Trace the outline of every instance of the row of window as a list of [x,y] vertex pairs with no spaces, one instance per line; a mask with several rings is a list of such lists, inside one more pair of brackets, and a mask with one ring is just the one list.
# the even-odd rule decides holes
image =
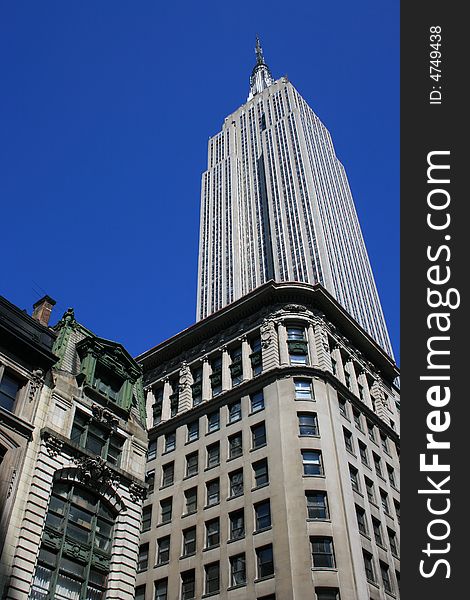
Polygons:
[[[360,483],[358,470],[353,466],[349,464],[349,469],[351,485],[354,491],[362,494]],[[374,483],[364,475],[365,488],[368,499],[372,504],[377,505],[377,500]],[[380,503],[383,509],[384,513],[390,517],[392,517],[390,507],[389,495],[383,489],[379,487]],[[399,502],[393,499],[397,521],[400,522],[400,506]]]
[[[365,511],[364,509],[357,505],[356,506],[356,514],[359,531],[364,535],[369,536],[369,527]],[[380,547],[385,547],[385,538],[384,536],[381,522],[372,516],[372,529],[375,541]],[[397,536],[393,530],[387,527],[387,534],[391,551],[397,558],[399,554]]]

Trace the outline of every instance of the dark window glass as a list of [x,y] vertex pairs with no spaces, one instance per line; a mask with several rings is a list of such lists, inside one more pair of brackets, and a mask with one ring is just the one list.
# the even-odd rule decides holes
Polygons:
[[196,551],[196,527],[192,527],[183,531],[183,556],[194,554]]
[[238,470],[229,474],[230,497],[238,496],[243,494],[243,470]]
[[219,479],[211,481],[206,484],[207,490],[207,505],[209,506],[217,504],[220,499]]
[[199,422],[198,420],[191,423],[187,426],[188,430],[187,441],[190,442],[197,440],[199,437]]
[[266,445],[266,431],[264,422],[256,425],[251,428],[252,436],[252,448],[254,449]]
[[260,530],[265,529],[271,526],[271,518],[270,501],[266,500],[255,505],[255,521],[256,531]]
[[196,570],[192,569],[181,574],[182,590],[182,600],[194,600],[196,596],[195,595],[195,571]]
[[239,510],[233,512],[229,514],[230,532],[230,539],[232,540],[239,539],[243,538],[245,534],[244,515],[244,510]]
[[306,494],[307,505],[308,519],[315,519],[324,520],[329,518],[329,514],[327,500],[327,496],[326,492],[321,492],[308,491]]
[[323,470],[321,453],[318,451],[303,450],[302,453],[303,471],[304,475],[323,475]]
[[205,593],[207,594],[214,593],[218,592],[220,588],[220,584],[219,563],[217,562],[205,566]]
[[312,537],[311,540],[313,563],[314,568],[335,568],[335,563],[332,538],[327,537]]
[[271,545],[256,549],[257,561],[258,574],[258,578],[268,577],[274,574],[273,550]]
[[174,462],[172,462],[162,466],[162,487],[165,487],[173,484],[174,480]]
[[295,395],[296,400],[304,400],[309,401],[313,400],[313,393],[312,384],[310,380],[294,379]]
[[245,553],[230,557],[231,583],[232,586],[244,585],[246,582],[246,566]]
[[197,509],[197,488],[192,488],[185,491],[184,496],[185,494],[185,514],[189,514],[195,512]]
[[138,572],[145,571],[148,567],[149,553],[149,545],[147,542],[146,544],[142,544],[139,548],[138,561],[138,566],[137,564]]
[[229,458],[234,458],[242,455],[243,450],[242,447],[242,433],[240,432],[228,438],[229,444]]
[[264,398],[263,391],[258,391],[250,396],[251,407],[251,411],[252,413],[257,412],[263,410],[265,406],[264,403]]
[[167,600],[167,579],[163,579],[155,582],[155,600]]
[[375,575],[374,571],[372,555],[364,551],[363,554],[366,577],[369,581],[374,582],[375,582]]
[[141,531],[143,532],[147,531],[151,529],[152,510],[152,506],[150,505],[151,506],[144,507],[142,513],[142,522]]
[[207,448],[207,468],[211,468],[216,466],[220,464],[220,443],[216,442]]
[[216,546],[220,543],[220,531],[219,518],[206,522],[206,548],[210,548]]
[[356,515],[358,527],[360,532],[366,535],[367,535],[367,528],[365,512],[362,508],[356,506]]
[[208,432],[212,432],[218,430],[220,426],[220,419],[219,412],[218,410],[211,413],[207,416],[208,422]]
[[168,499],[163,500],[160,502],[161,508],[161,523],[166,523],[171,522],[172,516],[172,499],[170,498]]
[[198,452],[194,452],[186,456],[186,476],[189,477],[197,474],[198,472]]
[[170,552],[170,536],[166,536],[157,540],[157,549],[158,547],[157,556],[157,565],[165,564],[165,563],[169,562]]
[[269,482],[268,467],[267,459],[264,459],[253,464],[255,487],[259,487],[268,483]]
[[237,421],[241,419],[241,403],[240,401],[236,401],[229,406],[229,423],[231,423]]
[[165,452],[169,452],[174,450],[176,446],[176,434],[177,433],[174,432],[166,434],[165,439]]
[[301,436],[317,436],[319,433],[318,426],[317,417],[316,413],[298,413],[299,428],[299,432]]

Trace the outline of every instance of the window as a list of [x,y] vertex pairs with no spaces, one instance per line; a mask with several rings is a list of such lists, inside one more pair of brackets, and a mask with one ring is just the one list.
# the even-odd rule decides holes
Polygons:
[[315,588],[316,598],[318,600],[340,600],[339,590],[336,588]]
[[332,357],[331,356],[331,361],[332,371],[333,375],[337,376],[337,361]]
[[373,424],[369,421],[365,422],[367,423],[368,436],[371,441],[375,442],[375,429]]
[[196,570],[192,569],[181,574],[181,583],[182,587],[181,596],[181,600],[194,600],[196,596],[195,595],[195,571]]
[[208,422],[208,433],[213,432],[219,430],[220,426],[220,419],[219,410],[218,410],[211,413],[207,416]]
[[228,474],[229,475],[230,497],[238,496],[243,494],[243,470],[241,469]]
[[165,452],[169,452],[175,450],[176,444],[176,432],[172,432],[165,435],[165,445],[164,450]]
[[199,420],[198,420],[188,424],[187,429],[187,441],[190,442],[197,440],[199,437]]
[[162,416],[163,394],[163,388],[159,388],[154,390],[155,402],[152,406],[152,413],[153,417],[152,426],[158,425],[161,421]]
[[211,481],[206,484],[207,492],[207,505],[209,506],[213,505],[218,504],[220,500],[220,496],[219,479],[216,479]]
[[376,473],[379,477],[383,478],[383,474],[382,470],[381,461],[380,457],[373,452],[373,459]]
[[387,469],[389,481],[391,486],[395,488],[397,487],[396,484],[395,472],[393,468],[389,465],[387,463]]
[[241,403],[240,401],[236,401],[229,406],[229,418],[228,422],[231,423],[235,422],[241,419]]
[[210,548],[219,545],[220,541],[220,529],[219,518],[206,522],[206,548]]
[[230,351],[230,356],[231,360],[230,369],[232,383],[232,387],[239,385],[243,380],[243,375],[242,352],[242,347],[238,346]]
[[369,462],[366,445],[359,441],[358,444],[361,461],[364,465],[368,466]]
[[344,417],[348,419],[349,418],[348,414],[347,401],[340,397],[339,399],[338,397],[338,403],[340,414]]
[[244,585],[246,582],[246,566],[245,553],[230,557],[231,584],[231,586],[235,586]]
[[163,580],[156,581],[155,584],[155,600],[167,600],[167,579],[161,579]]
[[353,466],[349,465],[350,479],[353,490],[357,492],[360,492],[359,480],[358,471]]
[[383,585],[386,592],[392,593],[393,591],[390,576],[389,570],[389,566],[381,561],[380,562],[380,568]]
[[222,359],[220,355],[211,361],[211,366],[212,372],[210,376],[211,388],[213,397],[217,396],[221,393],[222,389]]
[[302,436],[318,436],[319,434],[317,417],[317,413],[297,413],[298,417],[299,425],[299,434]]
[[256,549],[257,561],[257,568],[258,578],[260,579],[265,577],[269,577],[274,574],[273,550],[271,545],[270,545],[259,548]]
[[174,462],[172,462],[162,466],[162,487],[165,487],[173,484],[174,480]]
[[382,447],[385,452],[389,454],[390,453],[389,450],[388,439],[386,435],[382,434],[380,435],[381,445]]
[[365,477],[364,480],[365,480],[365,484],[367,496],[370,502],[374,504],[376,503],[374,487],[374,485],[372,481]]
[[311,542],[313,565],[316,568],[335,568],[335,562],[332,537],[312,537]]
[[147,531],[151,529],[152,511],[152,505],[146,507],[144,507],[142,513],[142,518],[141,531],[143,532]]
[[387,527],[387,531],[391,550],[393,555],[398,557],[399,553],[396,533],[392,530],[388,528]]
[[147,453],[147,461],[155,460],[156,456],[157,446],[157,441],[152,439],[149,443]]
[[134,599],[137,600],[145,600],[145,595],[146,587],[145,585],[141,585],[141,586],[136,587],[135,592]]
[[251,427],[252,439],[252,450],[260,447],[266,445],[266,431],[264,422]]
[[146,473],[145,481],[148,487],[148,493],[150,494],[154,491],[155,481],[155,471],[153,470]]
[[255,487],[259,487],[268,484],[269,482],[268,466],[267,459],[262,460],[257,462],[253,464],[253,468],[254,476]]
[[146,543],[139,546],[138,561],[137,568],[138,572],[144,571],[148,568],[149,556],[149,545],[150,544]]
[[343,427],[343,432],[345,445],[346,449],[351,453],[354,454],[354,451],[352,433],[348,430],[344,428]]
[[71,434],[71,441],[106,460],[114,466],[119,466],[124,439],[115,433],[111,427],[104,426],[97,422],[90,416],[80,411],[76,411]]
[[265,408],[263,391],[258,391],[250,396],[251,407],[251,411],[252,413],[260,411],[264,409]]
[[382,546],[383,546],[383,540],[381,522],[376,519],[372,517],[372,521],[374,536],[376,543]]
[[321,453],[320,451],[308,450],[303,450],[302,453],[303,470],[303,474],[309,476],[314,476],[323,475],[323,469]]
[[351,377],[350,373],[348,373],[345,369],[344,373],[345,377],[345,384],[350,390],[351,388]]
[[242,432],[233,435],[228,438],[229,446],[229,458],[235,458],[242,455],[243,450],[242,447]]
[[271,527],[271,517],[270,502],[271,501],[267,500],[254,505],[255,513],[255,530],[258,531]]
[[358,388],[359,396],[360,400],[364,402],[365,400],[364,387],[362,384],[358,383]]
[[192,395],[192,400],[193,406],[198,406],[202,401],[202,377],[203,375],[201,366],[197,368],[192,371],[193,377],[193,383],[191,387]]
[[219,591],[220,587],[219,562],[216,562],[205,566],[205,594],[215,593]]
[[389,508],[388,497],[387,493],[382,490],[380,490],[381,503],[384,511],[385,513],[389,514]]
[[323,520],[329,519],[329,513],[327,499],[327,493],[320,491],[321,492],[313,491],[307,491],[306,493],[307,509],[308,519]]
[[197,511],[197,488],[195,487],[190,489],[189,489],[184,492],[185,500],[185,514],[189,514],[193,513]]
[[157,540],[157,565],[165,564],[169,562],[170,554],[170,536],[166,536]]
[[193,555],[196,551],[196,527],[192,527],[183,531],[183,556]]
[[[175,417],[178,413],[179,409],[179,392],[177,391],[170,395],[170,418],[171,418]],[[175,382],[172,387],[177,390],[178,390],[178,384]]]
[[160,504],[161,508],[161,523],[166,523],[171,522],[172,516],[172,498],[168,498],[168,499],[161,500]]
[[291,365],[308,365],[308,352],[307,343],[305,335],[305,329],[300,327],[287,327],[287,340],[289,357]]
[[375,574],[373,564],[373,560],[372,555],[365,551],[363,551],[363,555],[366,575],[367,580],[373,583],[375,583]]
[[198,472],[198,452],[196,451],[186,456],[186,477],[190,477],[196,475]]
[[362,417],[360,412],[356,410],[353,410],[353,416],[356,428],[363,432],[362,421]]
[[400,504],[398,501],[394,500],[395,511],[398,523],[400,523]]
[[310,401],[314,400],[312,382],[308,380],[294,378],[295,398],[297,400],[303,400]]
[[243,538],[245,534],[244,515],[244,510],[239,510],[233,512],[229,514],[230,540],[234,540]]
[[220,442],[217,442],[207,447],[207,468],[211,468],[216,466],[220,464]]
[[[83,597],[103,600],[106,590],[107,566],[111,558],[111,548],[115,515],[98,495],[78,484],[57,482],[53,485],[44,528],[57,541],[57,551],[41,546],[34,578],[31,597],[36,598],[52,597],[57,598],[74,598]],[[87,546],[87,552],[78,557],[74,552],[75,546]],[[94,565],[97,563],[101,565],[98,571]]]
[[356,514],[357,522],[360,533],[367,535],[367,526],[365,512],[361,507],[357,506],[356,507]]
[[251,349],[250,360],[252,368],[253,376],[259,375],[262,371],[262,360],[261,343],[261,339],[258,337],[253,339],[250,343]]

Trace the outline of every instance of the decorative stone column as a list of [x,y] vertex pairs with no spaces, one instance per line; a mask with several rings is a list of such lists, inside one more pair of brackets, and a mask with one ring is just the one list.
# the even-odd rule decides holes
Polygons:
[[376,413],[382,420],[388,424],[390,424],[390,417],[387,410],[386,403],[386,397],[381,378],[377,375],[373,384],[370,391],[371,398],[374,405],[374,409]]
[[192,391],[191,386],[193,382],[192,374],[188,365],[186,362],[183,362],[180,370],[179,385],[179,408],[178,412],[183,412],[190,409],[192,404]]
[[323,320],[319,316],[314,322],[314,335],[317,359],[319,368],[323,370],[332,372],[332,366],[328,335]]
[[168,377],[165,377],[163,381],[164,385],[163,389],[162,412],[161,421],[165,421],[170,419],[171,410],[170,405],[170,396],[172,392],[171,386]]
[[231,385],[231,376],[229,367],[230,359],[228,351],[226,345],[221,348],[222,352],[222,367],[221,365],[222,373],[222,393],[230,389]]
[[315,367],[319,367],[319,360],[316,346],[314,326],[314,322],[309,322],[307,330],[307,337],[310,359],[311,365]]
[[354,362],[350,359],[346,362],[345,368],[345,372],[348,372],[350,376],[351,388],[350,388],[353,393],[358,397],[359,397],[359,391],[357,378],[354,366]]
[[202,372],[202,402],[208,401],[211,397],[210,373],[210,366],[208,357],[207,355],[203,357]]
[[262,359],[263,371],[279,367],[279,348],[276,329],[274,321],[271,319],[265,319],[260,329],[262,354]]
[[279,352],[280,366],[284,367],[289,365],[289,359],[287,341],[287,331],[286,327],[283,322],[278,322],[278,342]]
[[366,372],[363,367],[358,377],[358,383],[362,385],[364,396],[363,401],[369,408],[373,409],[373,405],[372,400],[370,393],[369,384]]
[[246,336],[242,336],[240,339],[242,346],[242,361],[243,377],[242,381],[244,382],[252,377],[251,362],[249,357],[251,350]]
[[336,376],[341,382],[345,384],[345,380],[344,367],[341,354],[339,345],[336,343],[332,351],[332,357],[336,362]]

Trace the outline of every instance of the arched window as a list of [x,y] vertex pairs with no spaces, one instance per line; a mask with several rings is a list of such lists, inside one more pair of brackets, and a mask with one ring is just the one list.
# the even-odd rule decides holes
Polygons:
[[86,489],[78,483],[66,483],[56,482],[53,487],[50,501],[36,570],[30,597],[34,600],[46,599],[75,600],[101,600],[104,596],[111,555],[112,537],[115,515],[99,495]]

